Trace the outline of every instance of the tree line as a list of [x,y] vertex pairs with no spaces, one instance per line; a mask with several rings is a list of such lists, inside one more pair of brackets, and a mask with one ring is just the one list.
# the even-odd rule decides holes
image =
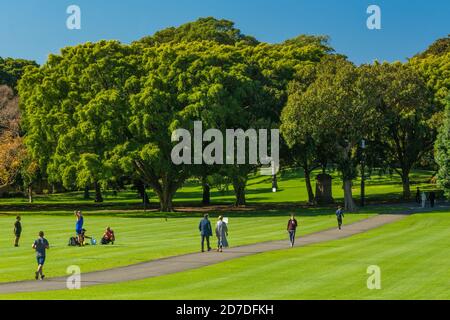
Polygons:
[[[176,28],[169,28],[127,45],[114,41],[102,41],[63,48],[60,54],[50,56],[43,66],[27,62],[16,76],[1,76],[10,89],[0,99],[0,115],[9,108],[17,113],[13,117],[18,124],[16,146],[10,146],[11,154],[0,153],[0,186],[20,177],[29,188],[38,179],[45,179],[68,190],[96,188],[96,201],[101,201],[101,190],[105,188],[119,188],[127,181],[133,181],[146,201],[145,186],[149,186],[158,195],[161,211],[173,211],[172,198],[188,178],[197,177],[204,187],[204,202],[208,202],[209,185],[227,183],[233,186],[237,206],[246,204],[245,191],[248,178],[258,168],[254,165],[176,165],[171,162],[172,132],[179,127],[193,131],[193,121],[202,121],[204,129],[263,129],[280,128],[282,136],[282,164],[303,168],[310,203],[315,202],[311,184],[311,174],[314,169],[335,165],[342,175],[346,209],[356,209],[352,194],[352,182],[359,174],[359,165],[363,153],[368,166],[372,168],[390,168],[397,171],[402,178],[404,199],[411,197],[409,174],[415,166],[422,165],[435,168],[440,186],[449,190],[449,143],[450,37],[438,40],[425,51],[403,63],[377,63],[356,66],[330,46],[328,37],[303,35],[278,44],[263,43],[250,36],[242,34],[231,21],[203,18]],[[16,165],[10,166],[7,156],[17,159]],[[361,150],[362,139],[367,140],[367,149]],[[0,76],[8,71],[3,68],[0,59]]]

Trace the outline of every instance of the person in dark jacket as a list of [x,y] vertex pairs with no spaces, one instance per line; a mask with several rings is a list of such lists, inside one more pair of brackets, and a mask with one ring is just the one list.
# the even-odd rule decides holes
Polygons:
[[344,211],[342,207],[340,206],[338,206],[338,210],[337,208],[336,214],[338,225],[339,230],[343,229],[342,228],[343,219],[344,215]]
[[293,247],[295,242],[296,231],[298,224],[294,214],[292,214],[291,217],[288,222],[287,226],[287,230],[289,234],[290,242],[291,247]]
[[433,191],[429,193],[429,199],[431,208],[434,208],[435,204],[436,195],[434,191]]
[[211,252],[210,242],[210,238],[212,235],[212,229],[211,224],[209,220],[209,215],[205,214],[203,219],[200,221],[199,226],[199,230],[201,234],[201,251],[204,252],[204,243],[206,239],[207,246],[207,250]]
[[21,218],[22,217],[18,216],[16,217],[16,221],[14,225],[14,231],[15,239],[14,246],[17,247],[19,246],[19,242],[21,235],[22,231]]

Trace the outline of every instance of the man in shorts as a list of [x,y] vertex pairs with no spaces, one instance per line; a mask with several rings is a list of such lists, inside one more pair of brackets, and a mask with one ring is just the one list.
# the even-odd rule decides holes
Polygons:
[[338,208],[336,212],[336,214],[338,225],[339,230],[343,229],[342,228],[344,214],[344,210],[343,210],[342,206],[338,206]]
[[46,254],[46,250],[49,249],[49,245],[48,241],[44,237],[44,233],[45,232],[41,231],[39,233],[39,237],[34,243],[32,247],[36,252],[36,255],[38,267],[36,272],[35,273],[35,279],[38,280],[40,275],[41,280],[44,280],[45,276],[43,273],[43,267],[45,262]]

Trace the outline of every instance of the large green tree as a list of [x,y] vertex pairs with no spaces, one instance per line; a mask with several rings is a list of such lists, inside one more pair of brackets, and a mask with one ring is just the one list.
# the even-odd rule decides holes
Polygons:
[[[251,66],[253,66],[254,72],[254,81],[262,86],[264,99],[260,99],[254,104],[254,108],[246,108],[244,113],[239,114],[240,126],[245,129],[254,128],[254,129],[263,128],[279,128],[280,124],[280,116],[288,96],[287,89],[290,82],[296,75],[310,69],[322,59],[326,55],[328,50],[323,48],[321,40],[311,41],[312,37],[307,41],[302,42],[294,40],[288,43],[271,45],[269,44],[261,44],[255,47],[248,46],[243,49]],[[246,184],[250,173],[257,169],[258,166],[236,166],[230,169],[229,175],[233,178],[233,185],[236,196],[236,205],[244,205],[246,201],[245,196]],[[293,163],[292,159],[284,159],[285,162]]]
[[432,96],[421,76],[412,68],[408,65],[400,63],[376,63],[372,65],[368,65],[361,67],[366,87],[370,88],[374,99],[376,108],[381,118],[379,129],[380,137],[387,151],[387,163],[398,172],[402,179],[403,187],[403,198],[410,199],[410,181],[409,176],[412,168],[422,159],[424,155],[432,150],[436,135],[436,128],[440,120],[440,109],[437,105],[432,103]]
[[[260,91],[254,95],[253,99],[246,102],[247,106],[239,113],[235,114],[235,119],[228,123],[228,128],[254,129],[263,128],[268,129],[278,127],[281,111],[286,102],[287,96],[286,90],[289,82],[297,71],[310,64],[317,63],[326,53],[334,51],[328,44],[328,38],[324,36],[315,36],[301,35],[282,44],[271,45],[260,43],[252,37],[242,34],[240,30],[234,27],[234,23],[226,20],[218,20],[210,17],[200,19],[194,22],[188,23],[176,28],[169,28],[161,31],[152,36],[141,39],[136,45],[155,46],[165,43],[172,43],[195,42],[209,40],[220,44],[238,46],[249,67],[250,76],[254,81],[254,87],[260,86]],[[215,168],[232,178],[236,198],[235,205],[242,205],[246,204],[245,193],[248,175],[256,170],[259,166],[251,165],[239,165]],[[210,171],[199,168],[200,173]],[[208,187],[203,182],[204,189]],[[206,181],[204,175],[201,180]]]
[[97,193],[96,201],[101,201],[100,185],[115,179],[109,159],[111,150],[129,135],[123,123],[129,112],[128,98],[133,89],[132,85],[136,72],[131,57],[131,48],[112,41],[102,41],[95,44],[91,43],[63,49],[60,55],[52,55],[46,64],[39,68],[29,69],[20,82],[19,89],[24,116],[23,125],[27,133],[25,141],[34,159],[38,160],[40,168],[47,173],[51,182],[62,182],[66,188],[83,187],[94,183]]
[[444,189],[448,197],[450,197],[450,96],[447,99],[447,106],[445,112],[445,116],[443,124],[440,129],[438,138],[436,142],[435,150],[435,154],[436,161],[439,165],[439,169],[437,179],[439,186]]
[[282,130],[291,145],[304,143],[311,139],[315,141],[320,141],[321,137],[333,137],[334,161],[342,175],[343,183],[345,206],[347,210],[352,211],[356,209],[352,194],[352,181],[357,175],[358,156],[357,152],[361,139],[370,137],[378,123],[378,116],[373,107],[369,92],[367,92],[358,69],[342,57],[327,57],[317,67],[314,80],[305,91],[299,90],[294,90],[290,92],[288,103],[283,111],[282,122]]

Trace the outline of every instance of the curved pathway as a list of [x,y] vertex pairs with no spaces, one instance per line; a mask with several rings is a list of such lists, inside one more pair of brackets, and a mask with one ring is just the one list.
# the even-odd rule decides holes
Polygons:
[[[87,273],[81,275],[82,287],[144,279],[154,277],[195,269],[229,260],[260,253],[289,248],[288,240],[281,240],[248,245],[227,249],[222,253],[213,252],[203,253],[195,253],[165,258],[123,267]],[[342,230],[335,228],[311,234],[298,238],[296,242],[296,246],[302,246],[324,242],[349,237],[399,220],[407,216],[406,214],[382,214],[344,226]],[[67,277],[59,277],[57,278],[50,278],[43,281],[27,281],[13,282],[0,284],[0,294],[57,290],[67,289],[66,284]]]

